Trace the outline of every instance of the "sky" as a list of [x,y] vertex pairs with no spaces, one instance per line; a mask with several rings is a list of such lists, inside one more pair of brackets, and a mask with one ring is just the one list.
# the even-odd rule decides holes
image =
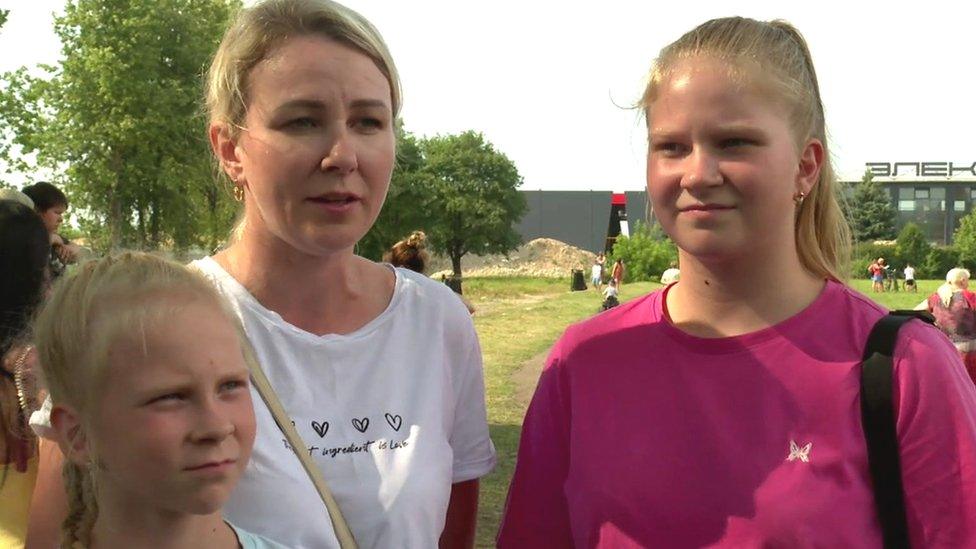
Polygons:
[[[640,190],[644,185],[646,130],[638,112],[629,108],[640,96],[647,71],[660,49],[704,20],[736,14],[761,19],[786,19],[798,27],[809,43],[820,83],[827,119],[829,148],[842,179],[859,179],[867,162],[952,162],[969,166],[976,161],[976,47],[971,24],[976,20],[976,2],[795,2],[749,0],[663,3],[647,0],[604,0],[600,3],[571,0],[349,0],[345,3],[369,18],[385,37],[401,75],[405,100],[402,115],[407,130],[425,136],[477,130],[516,163],[527,190]],[[64,0],[0,0],[0,7],[12,10],[0,34],[0,72],[41,63],[57,63],[61,48],[52,30],[52,12],[63,10]],[[29,180],[32,174],[18,174],[6,180]]]

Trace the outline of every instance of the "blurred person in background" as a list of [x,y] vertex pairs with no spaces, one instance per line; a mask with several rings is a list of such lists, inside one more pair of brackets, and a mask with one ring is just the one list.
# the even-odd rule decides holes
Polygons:
[[429,260],[429,256],[426,250],[426,234],[422,231],[414,231],[410,236],[394,244],[391,249],[384,253],[382,260],[396,267],[403,267],[418,273],[425,274],[426,265]]
[[25,343],[25,335],[31,316],[43,297],[48,279],[49,239],[44,224],[31,207],[17,201],[0,199],[0,316],[0,419],[0,547],[9,548],[24,547],[29,504],[37,473],[37,442],[27,425],[27,409],[37,400],[31,370],[34,360],[32,348]]
[[23,193],[33,200],[35,210],[40,216],[49,234],[50,244],[50,269],[52,280],[62,275],[67,265],[74,263],[78,260],[80,252],[79,247],[73,244],[57,232],[63,222],[63,217],[68,207],[68,201],[66,195],[56,186],[47,182],[39,182],[23,188]]
[[946,334],[956,347],[971,378],[976,382],[976,294],[968,290],[970,272],[963,268],[953,268],[947,272],[945,281],[927,300],[927,310],[936,318],[936,325]]

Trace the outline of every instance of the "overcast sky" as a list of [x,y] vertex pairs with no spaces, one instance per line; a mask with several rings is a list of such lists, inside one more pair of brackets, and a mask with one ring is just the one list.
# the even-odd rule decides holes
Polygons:
[[[421,136],[477,129],[515,162],[524,179],[523,189],[634,190],[643,188],[645,130],[636,112],[625,108],[639,97],[648,66],[661,48],[697,24],[714,17],[740,15],[763,19],[783,18],[795,24],[808,39],[820,79],[833,155],[842,176],[857,180],[868,162],[925,161],[971,165],[976,159],[976,44],[973,38],[976,2],[934,1],[902,5],[885,2],[797,2],[745,0],[734,2],[576,1],[350,0],[346,3],[369,18],[386,38],[403,79],[405,98],[403,116],[407,129]],[[0,32],[0,71],[57,60],[61,49],[52,30],[52,12],[63,9],[64,0],[0,0],[0,6],[11,10],[9,21]]]

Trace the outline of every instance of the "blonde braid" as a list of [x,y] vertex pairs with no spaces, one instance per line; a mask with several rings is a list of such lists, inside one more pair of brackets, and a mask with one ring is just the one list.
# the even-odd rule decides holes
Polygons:
[[67,461],[63,467],[63,474],[68,502],[68,514],[62,525],[62,547],[73,549],[84,549],[91,545],[91,533],[98,514],[97,502],[95,496],[94,484],[91,472],[73,462]]

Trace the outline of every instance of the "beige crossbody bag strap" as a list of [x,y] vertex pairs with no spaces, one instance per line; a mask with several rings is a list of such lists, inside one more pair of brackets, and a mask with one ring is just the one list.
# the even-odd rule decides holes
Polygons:
[[263,400],[272,414],[276,423],[301,463],[320,496],[327,509],[336,536],[342,549],[358,549],[354,537],[345,520],[337,503],[327,485],[323,476],[309,454],[304,450],[306,446],[288,416],[271,385],[260,366],[256,364],[251,372],[252,380]]

